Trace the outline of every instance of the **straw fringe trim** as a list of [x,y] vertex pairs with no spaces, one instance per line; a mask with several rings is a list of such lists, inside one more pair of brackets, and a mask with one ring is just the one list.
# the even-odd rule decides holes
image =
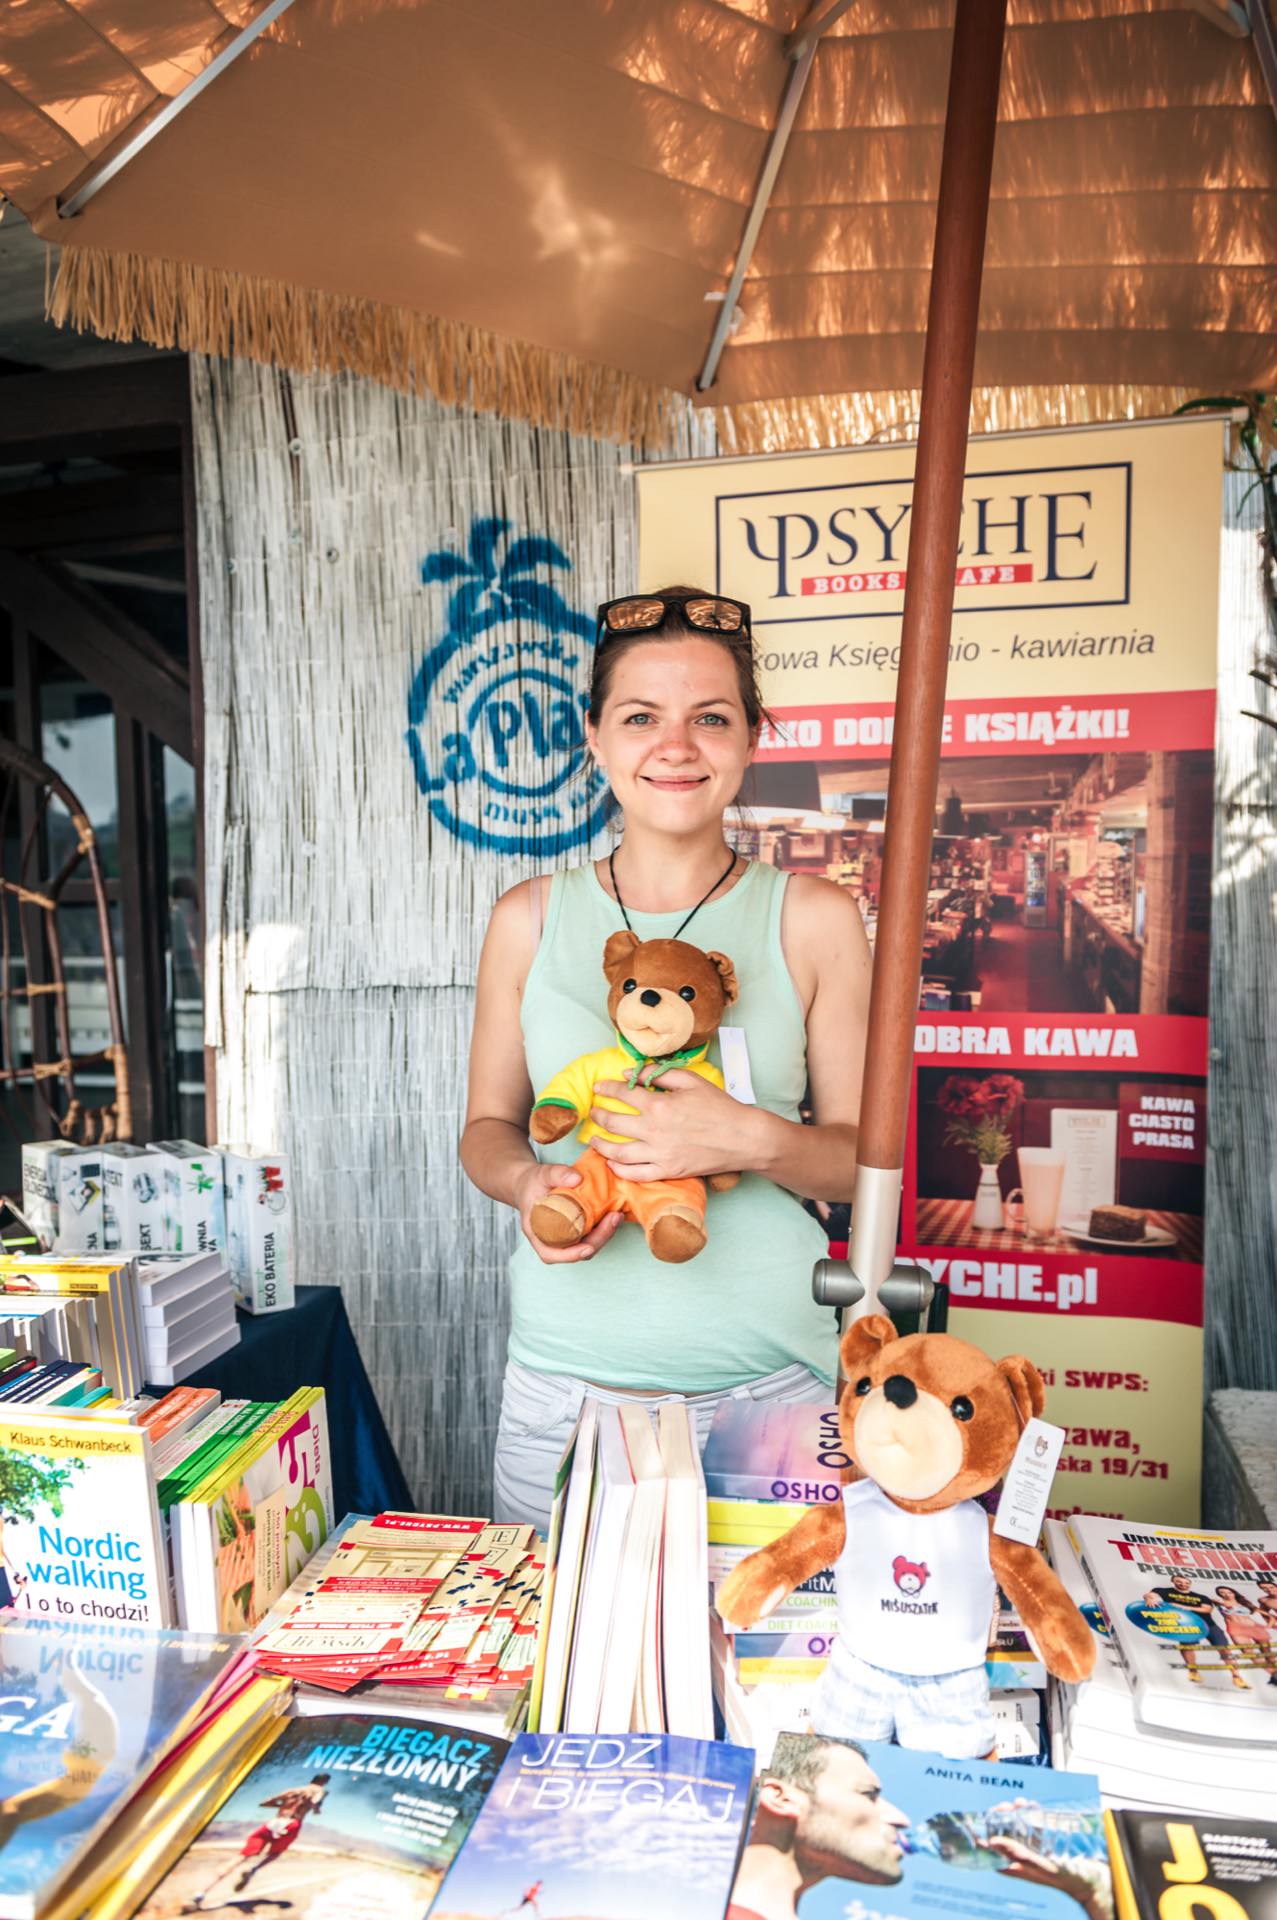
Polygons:
[[[783,398],[716,408],[718,451],[726,456],[826,448],[917,437],[921,396],[917,389]],[[1164,386],[1060,385],[976,388],[972,394],[970,430],[974,433],[1028,429],[1165,416],[1196,395],[1194,389]]]
[[237,357],[298,372],[352,373],[405,393],[432,395],[442,402],[655,451],[672,443],[681,402],[677,395],[613,369],[492,334],[473,326],[366,300],[167,259],[81,247],[63,248],[47,306],[52,322],[106,338],[221,357]]
[[[253,361],[298,372],[338,372],[364,376],[385,387],[529,423],[625,444],[654,455],[673,450],[689,415],[704,414],[688,398],[614,369],[493,334],[477,327],[356,298],[161,258],[77,247],[63,249],[47,303],[52,322],[115,340]],[[717,452],[725,456],[844,446],[916,435],[920,405],[917,388],[781,398],[713,407]],[[1167,415],[1195,394],[1192,389],[1166,386],[1058,385],[977,388],[972,394],[971,431],[989,432]]]

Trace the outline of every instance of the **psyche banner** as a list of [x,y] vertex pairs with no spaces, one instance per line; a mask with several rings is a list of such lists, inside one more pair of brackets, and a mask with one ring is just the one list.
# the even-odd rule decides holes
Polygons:
[[[904,1187],[901,1252],[922,1258],[951,1289],[951,1329],[993,1352],[1027,1351],[1048,1379],[1048,1414],[1069,1433],[1054,1491],[1058,1508],[1191,1523],[1199,1510],[1203,1283],[1202,1240],[1213,761],[1223,436],[1218,418],[974,438],[968,456]],[[763,733],[746,835],[757,858],[829,878],[852,893],[874,937],[908,543],[914,448],[899,446],[640,470],[640,580],[697,580],[750,602],[772,725]]]

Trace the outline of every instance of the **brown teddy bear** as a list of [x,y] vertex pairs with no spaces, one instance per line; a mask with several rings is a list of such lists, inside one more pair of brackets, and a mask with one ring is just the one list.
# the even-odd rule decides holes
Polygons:
[[[699,1178],[629,1181],[587,1143],[596,1136],[615,1142],[625,1137],[602,1129],[590,1117],[591,1107],[629,1115],[636,1109],[613,1097],[594,1094],[595,1082],[610,1079],[648,1087],[666,1070],[684,1067],[723,1089],[723,1075],[706,1059],[708,1045],[738,991],[733,966],[727,956],[672,939],[642,940],[627,930],[610,936],[604,947],[603,969],[609,984],[608,1010],[617,1032],[617,1046],[579,1057],[552,1080],[535,1102],[528,1131],[540,1145],[557,1141],[579,1125],[578,1137],[588,1149],[574,1163],[582,1178],[578,1186],[548,1192],[531,1210],[530,1226],[538,1238],[553,1248],[576,1245],[607,1212],[617,1212],[642,1226],[651,1252],[661,1261],[682,1263],[706,1245],[706,1182]],[[708,1184],[715,1191],[727,1190],[741,1178],[738,1172],[711,1175]]]
[[1041,1412],[1045,1397],[1041,1375],[1019,1355],[993,1363],[975,1346],[946,1334],[898,1336],[889,1318],[873,1314],[852,1324],[842,1339],[840,1358],[846,1382],[838,1407],[841,1442],[859,1475],[844,1486],[841,1502],[810,1511],[788,1533],[739,1564],[720,1592],[717,1609],[730,1626],[747,1629],[814,1573],[835,1568],[839,1631],[812,1713],[815,1730],[841,1736],[888,1739],[958,1758],[990,1755],[994,1745],[985,1660],[997,1586],[1019,1612],[1052,1674],[1072,1683],[1088,1676],[1096,1658],[1092,1632],[1037,1548],[1002,1539],[978,1498],[1003,1478],[1027,1420]]

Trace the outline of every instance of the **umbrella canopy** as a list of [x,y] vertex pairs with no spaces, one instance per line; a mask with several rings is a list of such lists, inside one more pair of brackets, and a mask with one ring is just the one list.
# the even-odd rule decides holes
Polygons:
[[[254,0],[11,0],[0,23],[0,189],[64,250],[59,310],[104,334],[239,352],[293,366],[336,365],[540,418],[571,414],[573,423],[623,435],[659,430],[661,396],[693,391],[789,73],[784,40],[806,11],[799,0],[466,0],[298,0],[73,219],[59,219],[57,201],[190,81],[262,6]],[[1277,372],[1277,125],[1254,46],[1198,12],[1147,0],[1014,0],[1007,39],[975,376],[978,387],[1225,390],[1270,385]],[[857,0],[822,40],[744,286],[741,317],[707,400],[736,410],[843,393],[908,394],[919,386],[952,21],[947,0]]]

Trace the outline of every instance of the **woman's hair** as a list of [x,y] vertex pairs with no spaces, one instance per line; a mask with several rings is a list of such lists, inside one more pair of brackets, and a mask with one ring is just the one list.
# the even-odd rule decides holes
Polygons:
[[1215,1590],[1216,1595],[1221,1599],[1229,1595],[1233,1601],[1251,1611],[1255,1610],[1251,1602],[1235,1588],[1228,1586],[1217,1586]]
[[[617,663],[635,645],[688,638],[709,641],[721,646],[729,654],[735,668],[741,700],[749,729],[753,733],[768,717],[763,705],[750,632],[726,633],[691,626],[679,608],[672,608],[658,629],[616,633],[604,630],[597,645],[593,661],[588,712],[592,724],[599,725]],[[674,585],[657,589],[650,597],[659,598],[676,594],[711,599],[718,597],[708,589],[683,585]]]

